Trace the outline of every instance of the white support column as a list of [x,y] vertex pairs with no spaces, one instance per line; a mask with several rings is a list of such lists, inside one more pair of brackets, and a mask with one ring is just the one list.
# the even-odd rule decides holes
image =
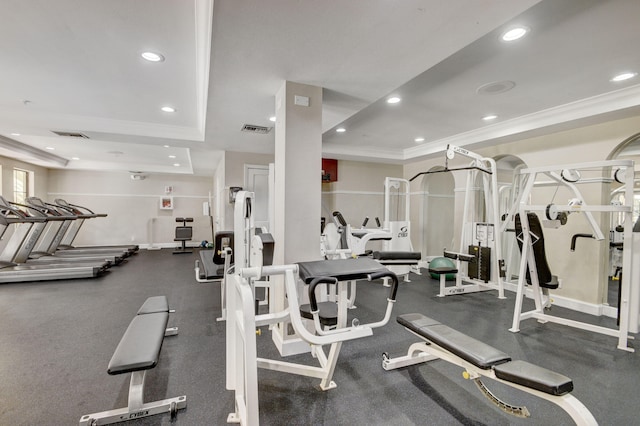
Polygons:
[[[322,88],[286,81],[276,95],[275,156],[274,229],[275,247],[274,264],[286,264],[304,261],[320,260],[321,171],[322,145]],[[308,351],[308,345],[293,336],[288,336],[286,324],[279,324],[273,331],[272,337],[281,354],[286,355]],[[274,311],[281,311],[285,306],[284,285],[280,276],[275,279]]]

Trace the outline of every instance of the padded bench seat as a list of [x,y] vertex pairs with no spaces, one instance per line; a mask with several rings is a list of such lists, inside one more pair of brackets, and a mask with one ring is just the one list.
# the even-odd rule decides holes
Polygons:
[[168,302],[166,296],[155,296],[147,299],[140,308],[123,335],[108,365],[107,371],[109,375],[117,375],[127,373],[131,373],[129,388],[128,403],[126,407],[99,412],[82,416],[79,422],[79,426],[105,425],[165,413],[170,413],[173,420],[177,414],[178,410],[186,408],[186,395],[152,402],[144,402],[144,386],[146,373],[158,364],[162,344],[165,336],[177,334],[177,327],[167,328],[169,316]]
[[417,334],[449,351],[479,368],[488,369],[495,365],[506,362],[511,360],[510,356],[478,340],[472,338],[466,335],[421,314],[408,314],[397,316],[397,322]]
[[495,366],[494,371],[497,378],[550,394],[558,396],[566,394],[573,390],[573,383],[571,379],[558,373],[552,371],[529,363],[521,360],[515,360],[507,363]]
[[140,315],[161,312],[169,312],[168,300],[166,296],[154,296],[146,299],[146,300],[140,308],[137,313],[137,315]]
[[466,335],[421,314],[404,314],[397,317],[397,322],[422,337],[481,369],[492,369],[497,378],[555,396],[567,394],[573,389],[573,384],[570,378],[524,361],[511,361],[510,356],[480,341]]
[[397,251],[374,251],[372,254],[373,259],[375,259],[384,265],[417,265],[419,260],[421,260],[421,252]]
[[439,275],[457,273],[458,269],[454,267],[451,267],[444,266],[440,267],[430,267],[428,268],[428,272],[433,273]]
[[159,312],[135,316],[129,325],[115,351],[108,365],[108,374],[113,375],[154,368],[157,364],[169,316],[168,312]]
[[379,263],[369,258],[358,258],[356,259],[345,259],[302,262],[298,263],[299,272],[299,276],[306,284],[310,284],[316,277],[326,277],[335,278],[339,281],[346,281],[366,279],[368,275],[387,272],[389,270]]
[[[333,302],[318,302],[319,315],[320,323],[324,326],[333,326],[337,325],[338,315],[338,307],[337,303]],[[310,304],[304,304],[300,306],[300,312],[302,317],[308,319],[313,320],[313,313],[312,315]]]

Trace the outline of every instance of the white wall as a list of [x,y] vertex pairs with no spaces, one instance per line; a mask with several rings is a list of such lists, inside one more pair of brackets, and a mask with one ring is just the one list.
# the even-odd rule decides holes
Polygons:
[[[211,241],[211,231],[208,217],[203,215],[202,203],[208,201],[209,192],[213,190],[211,177],[203,177],[167,174],[150,174],[143,180],[135,181],[131,179],[129,173],[117,172],[98,172],[59,170],[50,170],[47,193],[43,198],[47,200],[62,198],[71,203],[85,206],[97,213],[107,213],[108,217],[86,220],[77,238],[74,245],[119,244],[135,243],[143,245],[152,244],[166,246],[175,246],[174,237],[177,217],[193,217],[193,245],[203,240]],[[173,210],[160,210],[160,197],[165,195],[165,186],[173,186]]]
[[2,169],[1,186],[2,195],[9,201],[14,201],[13,192],[13,169],[16,168],[33,172],[34,174],[34,193],[31,195],[44,198],[46,194],[48,182],[48,176],[49,170],[45,168],[4,157],[0,157],[0,165]]
[[222,201],[223,207],[221,210],[222,216],[222,221],[224,228],[219,230],[233,230],[233,204],[228,203],[229,187],[244,187],[244,168],[245,164],[262,165],[267,165],[275,161],[273,154],[261,154],[247,153],[227,151],[224,156],[225,160],[224,173],[224,195],[226,201]]
[[[370,217],[367,227],[376,227],[375,218],[379,217],[381,224],[384,219],[384,183],[385,177],[402,177],[402,166],[386,164],[338,160],[338,182],[322,183],[322,209],[321,216],[325,217],[328,224],[332,222],[332,212],[340,211],[348,223],[354,228],[359,228],[366,216]],[[366,249],[378,250],[382,248],[381,242],[371,242]]]

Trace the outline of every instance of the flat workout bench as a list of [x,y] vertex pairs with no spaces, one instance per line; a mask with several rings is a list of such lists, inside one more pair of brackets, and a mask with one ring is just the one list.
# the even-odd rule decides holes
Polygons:
[[397,316],[397,322],[426,341],[412,344],[406,356],[390,359],[383,354],[383,369],[389,370],[416,364],[436,359],[442,359],[457,365],[465,369],[463,376],[474,381],[483,394],[503,411],[518,417],[529,417],[530,414],[526,407],[512,406],[500,400],[480,381],[480,376],[488,377],[499,382],[555,403],[568,413],[578,425],[597,425],[596,420],[585,406],[569,393],[574,389],[572,379],[547,369],[519,360],[512,361],[510,356],[503,352],[421,314],[414,313]]
[[108,365],[108,374],[113,375],[128,373],[132,373],[131,377],[127,407],[82,416],[79,422],[80,426],[86,425],[90,426],[108,424],[169,412],[173,419],[177,414],[177,410],[186,407],[186,396],[182,396],[148,403],[144,403],[144,383],[146,372],[157,365],[164,336],[177,334],[177,328],[167,328],[169,313],[168,303],[165,296],[149,297],[138,311],[137,315],[133,318],[118,345]]

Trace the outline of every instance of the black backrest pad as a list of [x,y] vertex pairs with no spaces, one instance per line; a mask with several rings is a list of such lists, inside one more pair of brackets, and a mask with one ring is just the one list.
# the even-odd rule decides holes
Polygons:
[[[546,257],[544,238],[543,230],[538,217],[535,213],[529,212],[527,216],[529,224],[530,232],[536,236],[536,237],[532,236],[534,256],[536,264],[536,270],[538,275],[539,283],[542,287],[546,283],[552,282],[552,274],[548,265]],[[519,214],[516,214],[515,221],[516,236],[518,239],[518,245],[521,252],[522,252],[522,243],[520,239],[522,232],[522,227]],[[527,267],[526,279],[529,284],[531,283],[529,270]],[[537,237],[537,242],[535,239]]]
[[369,274],[388,271],[389,270],[374,260],[367,258],[358,258],[354,259],[345,259],[302,262],[298,263],[300,278],[308,285],[314,278],[321,277],[328,277],[335,278],[339,281],[366,279]]
[[192,227],[190,226],[177,226],[175,230],[175,239],[179,240],[186,239],[191,239],[192,237]]
[[484,369],[488,369],[494,366],[511,360],[510,356],[478,340],[472,338],[451,328],[421,314],[412,314],[399,315],[396,320],[403,326],[446,350],[480,368]]
[[372,255],[374,259],[383,260],[421,260],[421,252],[396,251],[373,251]]
[[137,313],[137,315],[147,314],[161,312],[168,312],[168,301],[166,296],[154,296],[146,299],[146,300],[140,308]]
[[112,375],[120,374],[153,368],[157,364],[169,316],[168,312],[161,312],[135,316],[129,325],[115,351],[108,366],[108,373]]

